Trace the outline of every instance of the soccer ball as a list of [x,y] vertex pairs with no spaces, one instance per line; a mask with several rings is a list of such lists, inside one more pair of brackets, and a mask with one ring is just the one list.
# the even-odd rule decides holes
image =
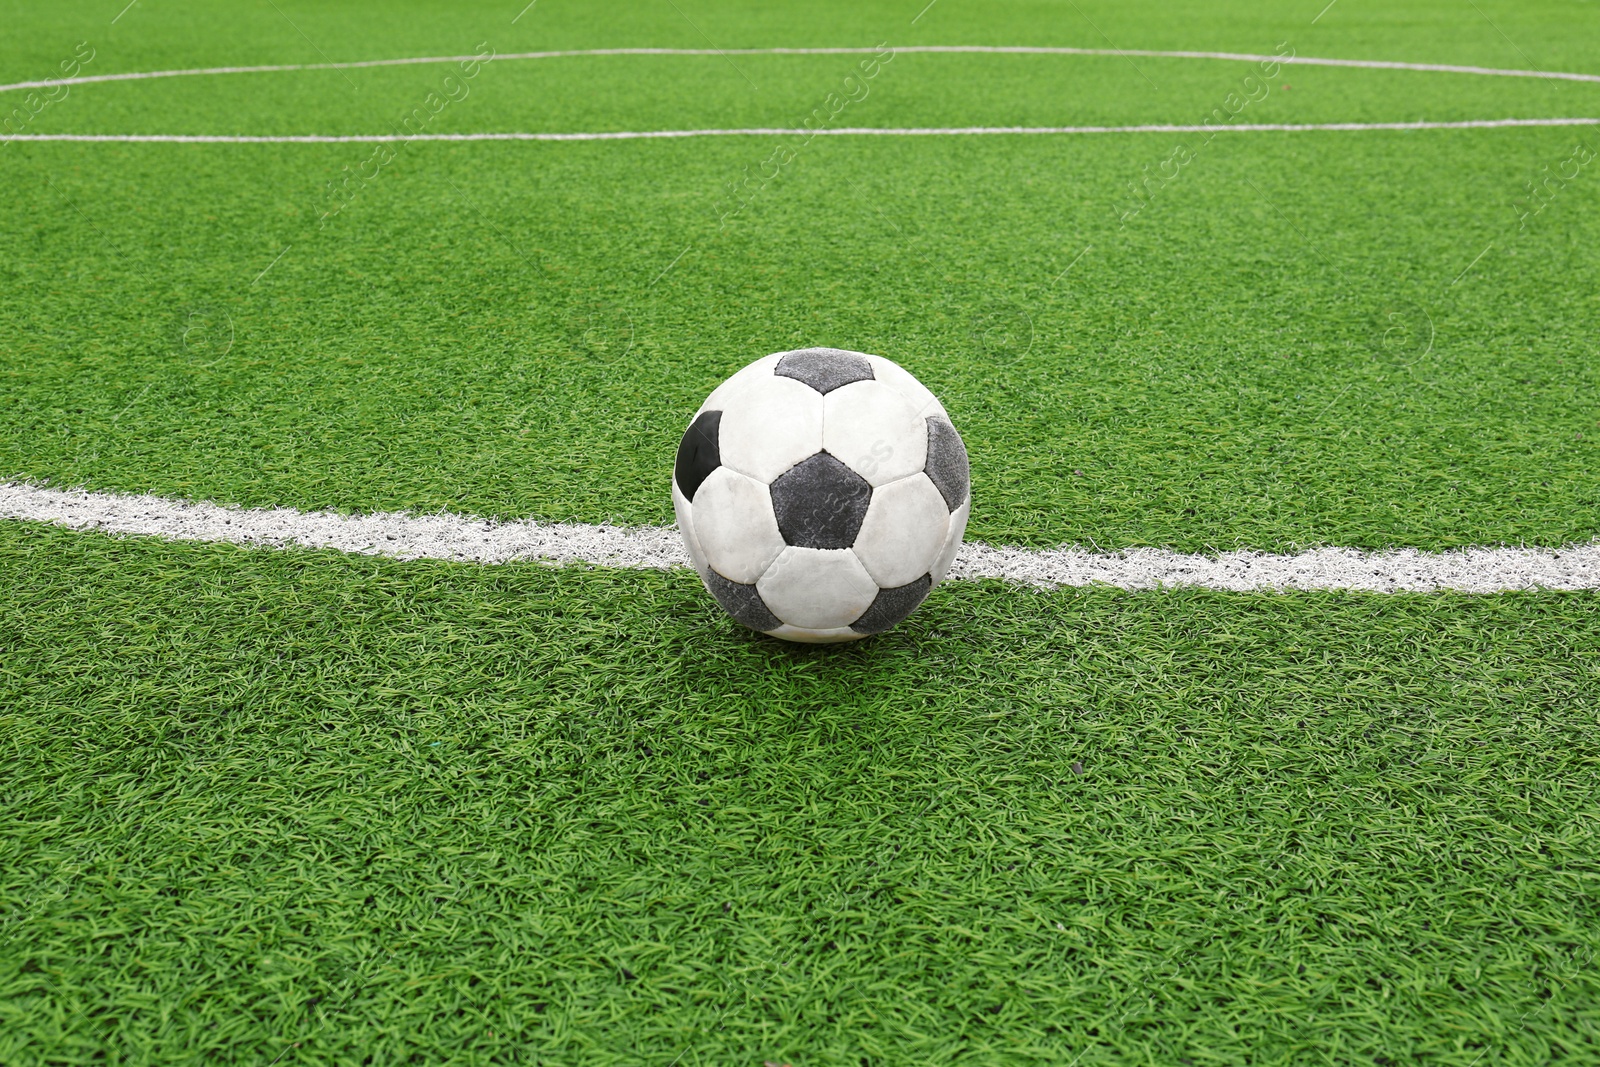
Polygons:
[[956,555],[970,511],[969,466],[964,444],[938,399],[907,371],[883,357],[830,348],[809,348],[767,356],[740,370],[712,392],[690,424],[677,450],[672,491],[678,524],[689,555],[709,593],[734,619],[752,629],[793,641],[819,643],[849,641],[887,630],[908,616],[944,576]]

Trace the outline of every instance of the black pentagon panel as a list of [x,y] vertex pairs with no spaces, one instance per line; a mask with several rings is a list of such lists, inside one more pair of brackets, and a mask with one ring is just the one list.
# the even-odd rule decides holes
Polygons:
[[720,464],[719,432],[722,411],[705,411],[698,416],[685,433],[678,448],[674,472],[674,478],[684,497],[692,502],[695,494],[701,484]]
[[770,493],[779,529],[788,545],[820,549],[841,549],[851,547],[866,515],[872,494],[871,485],[841,461],[826,452],[820,452],[792,467],[771,484]]
[[888,630],[902,621],[925,599],[931,588],[931,575],[926,575],[900,587],[882,589],[869,607],[850,627],[854,631],[865,634],[875,634]]
[[770,610],[761,597],[755,585],[737,583],[725,578],[713,570],[708,569],[705,578],[709,591],[728,614],[743,625],[755,630],[765,632],[778,628],[783,623]]
[[855,381],[875,379],[869,361],[858,353],[828,348],[810,348],[789,352],[781,358],[774,371],[774,375],[789,377],[805,383],[823,394]]
[[955,511],[968,497],[970,472],[968,457],[962,439],[952,424],[945,418],[936,415],[927,417],[928,440],[925,472],[941,493],[950,511]]

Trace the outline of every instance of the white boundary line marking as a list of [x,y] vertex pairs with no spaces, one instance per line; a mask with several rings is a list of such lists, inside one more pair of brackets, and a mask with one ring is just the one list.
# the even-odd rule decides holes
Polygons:
[[87,142],[211,144],[331,144],[346,143],[530,141],[608,141],[741,136],[946,136],[1165,133],[1210,132],[1220,133],[1353,131],[1397,131],[1539,127],[1600,126],[1600,118],[1562,117],[1553,118],[1357,123],[1200,125],[1158,124],[1111,126],[994,127],[846,127],[811,130],[775,127],[755,128],[585,132],[488,132],[436,134],[271,135],[103,134],[17,134],[8,140],[47,142]]
[[[492,520],[468,516],[383,513],[350,516],[285,508],[248,509],[138,495],[53,489],[14,483],[0,485],[0,517],[117,535],[274,548],[296,546],[408,560],[429,559],[495,564],[521,560],[638,569],[688,568],[688,559],[676,529]],[[1600,541],[1561,548],[1497,547],[1434,552],[1405,549],[1369,552],[1346,548],[1318,548],[1287,556],[1243,551],[1198,556],[1145,547],[1107,554],[1070,547],[1036,550],[967,543],[950,572],[951,579],[995,578],[1045,588],[1104,584],[1134,591],[1186,585],[1228,591],[1349,590],[1381,593],[1457,591],[1480,594],[1529,589],[1600,590]]]
[[[1600,83],[1600,74],[1493,68],[1465,65],[1297,56],[1290,57],[1227,52],[1025,46],[930,45],[896,47],[895,54],[996,54],[1166,58],[1271,62],[1289,65],[1345,67],[1574,81]],[[482,55],[399,58],[331,63],[231,66],[139,72],[127,72],[30,81],[0,85],[0,92],[63,85],[212,75],[354,69],[391,66],[482,61]],[[878,49],[867,47],[725,49],[620,48],[496,54],[494,61],[613,56],[814,55],[875,55]]]

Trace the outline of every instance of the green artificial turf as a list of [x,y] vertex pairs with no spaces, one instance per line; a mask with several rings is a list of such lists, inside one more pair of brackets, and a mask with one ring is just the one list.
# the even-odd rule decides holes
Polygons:
[[899,630],[844,649],[801,649],[744,633],[712,606],[691,574],[454,565],[128,541],[0,524],[0,727],[6,740],[0,868],[0,1063],[539,1063],[543,1064],[1496,1063],[1600,1062],[1600,867],[1595,780],[1600,768],[1600,599],[1591,594],[1440,596],[1048,593],[988,584],[947,584]]
[[[1600,1063],[1600,595],[1137,594],[949,583],[899,629],[845,648],[801,649],[747,634],[719,612],[690,573],[473,566],[122,540],[7,522],[0,534],[0,1063],[974,1064]],[[430,509],[583,521],[668,522],[668,460],[688,416],[722,376],[766,352],[816,343],[861,348],[901,360],[945,399],[974,459],[973,537],[1004,543],[1266,548],[1589,541],[1597,532],[1600,163],[1587,165],[1521,230],[1512,202],[1600,129],[816,140],[724,226],[728,184],[760,171],[781,138],[550,144],[409,144],[329,220],[326,188],[372,155],[367,145],[4,144],[0,158],[0,477],[269,506]],[[980,44],[1223,50],[1594,71],[1592,3],[1035,2],[494,4],[32,3],[2,0],[0,83],[45,77],[87,41],[89,73],[578,48]],[[861,57],[709,56],[490,61],[429,132],[798,126]],[[1252,72],[1236,61],[901,54],[839,121],[862,126],[1199,122]],[[73,85],[27,132],[385,133],[452,71],[429,65]],[[1289,66],[1240,122],[1600,116],[1600,84]],[[1128,188],[1182,144],[1195,158],[1132,218]]]
[[[1600,138],[1590,128],[1362,133],[1174,135],[816,140],[724,226],[727,184],[759,173],[780,139],[407,146],[323,226],[327,187],[372,156],[367,145],[6,145],[0,163],[14,193],[1,204],[0,476],[270,506],[436,510],[633,523],[670,521],[665,476],[677,435],[710,387],[751,358],[790,347],[825,343],[880,352],[904,362],[946,400],[973,453],[977,504],[971,536],[1010,543],[1283,548],[1311,544],[1419,546],[1588,541],[1599,501],[1596,354],[1600,172],[1584,168],[1523,231],[1511,206],[1525,184]],[[1593,57],[1572,5],[1336,7],[1314,25],[1297,9],[1147,7],[942,4],[917,21],[891,5],[808,5],[805,14],[732,6],[638,6],[636,18],[539,4],[514,25],[500,7],[402,8],[376,26],[358,7],[137,8],[108,28],[71,6],[27,14],[0,56],[6,78],[37,77],[80,38],[97,42],[89,72],[279,62],[580,47],[983,43],[1224,49],[1581,70]],[[856,68],[857,56],[710,56],[491,61],[429,131],[638,129],[797,124]],[[1249,63],[1144,58],[903,55],[890,61],[838,121],[854,125],[1196,122],[1243,87]],[[411,66],[81,85],[34,120],[35,132],[382,133],[441,86],[451,67]],[[1289,66],[1238,121],[1308,122],[1600,115],[1600,84]],[[1128,188],[1183,144],[1195,158],[1130,221]]]

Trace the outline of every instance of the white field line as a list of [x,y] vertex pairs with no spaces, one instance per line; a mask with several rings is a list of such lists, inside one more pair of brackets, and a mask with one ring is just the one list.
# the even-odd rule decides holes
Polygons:
[[[114,534],[274,548],[297,546],[403,559],[432,559],[492,564],[521,560],[638,569],[664,569],[690,566],[676,529],[490,520],[466,516],[387,513],[353,516],[291,509],[246,509],[155,497],[0,484],[0,517]],[[1350,590],[1384,593],[1457,591],[1480,594],[1529,589],[1600,590],[1600,542],[1556,549],[1509,547],[1430,552],[1406,549],[1370,553],[1346,548],[1321,548],[1286,556],[1240,551],[1207,556],[1144,548],[1108,553],[1069,548],[1038,550],[970,544],[964,546],[949,576],[956,579],[994,578],[1047,588],[1101,584],[1132,590],[1191,585],[1229,591]]]
[[[896,47],[895,54],[977,54],[1064,55],[1114,57],[1133,56],[1159,58],[1271,62],[1289,65],[1344,67],[1574,81],[1600,83],[1600,74],[1493,68],[1464,65],[1299,56],[1288,57],[1228,52],[1023,46],[929,45]],[[373,67],[484,61],[481,55],[394,58],[333,63],[234,66],[117,73],[28,81],[0,85],[0,92],[62,85],[155,79],[190,76],[353,69]],[[808,48],[692,49],[650,48],[622,48],[511,53],[494,55],[495,62],[605,56],[854,55],[878,54],[877,47],[816,47]]]
[[7,140],[50,142],[70,142],[288,144],[377,143],[427,141],[454,142],[504,141],[603,141],[693,138],[723,136],[913,136],[1038,135],[1213,132],[1220,133],[1476,129],[1600,125],[1600,118],[1564,117],[1482,120],[1296,124],[1237,124],[1229,126],[1158,124],[1111,126],[992,127],[846,127],[811,130],[787,128],[752,128],[583,132],[491,132],[428,134],[283,135],[85,134],[16,134]]

